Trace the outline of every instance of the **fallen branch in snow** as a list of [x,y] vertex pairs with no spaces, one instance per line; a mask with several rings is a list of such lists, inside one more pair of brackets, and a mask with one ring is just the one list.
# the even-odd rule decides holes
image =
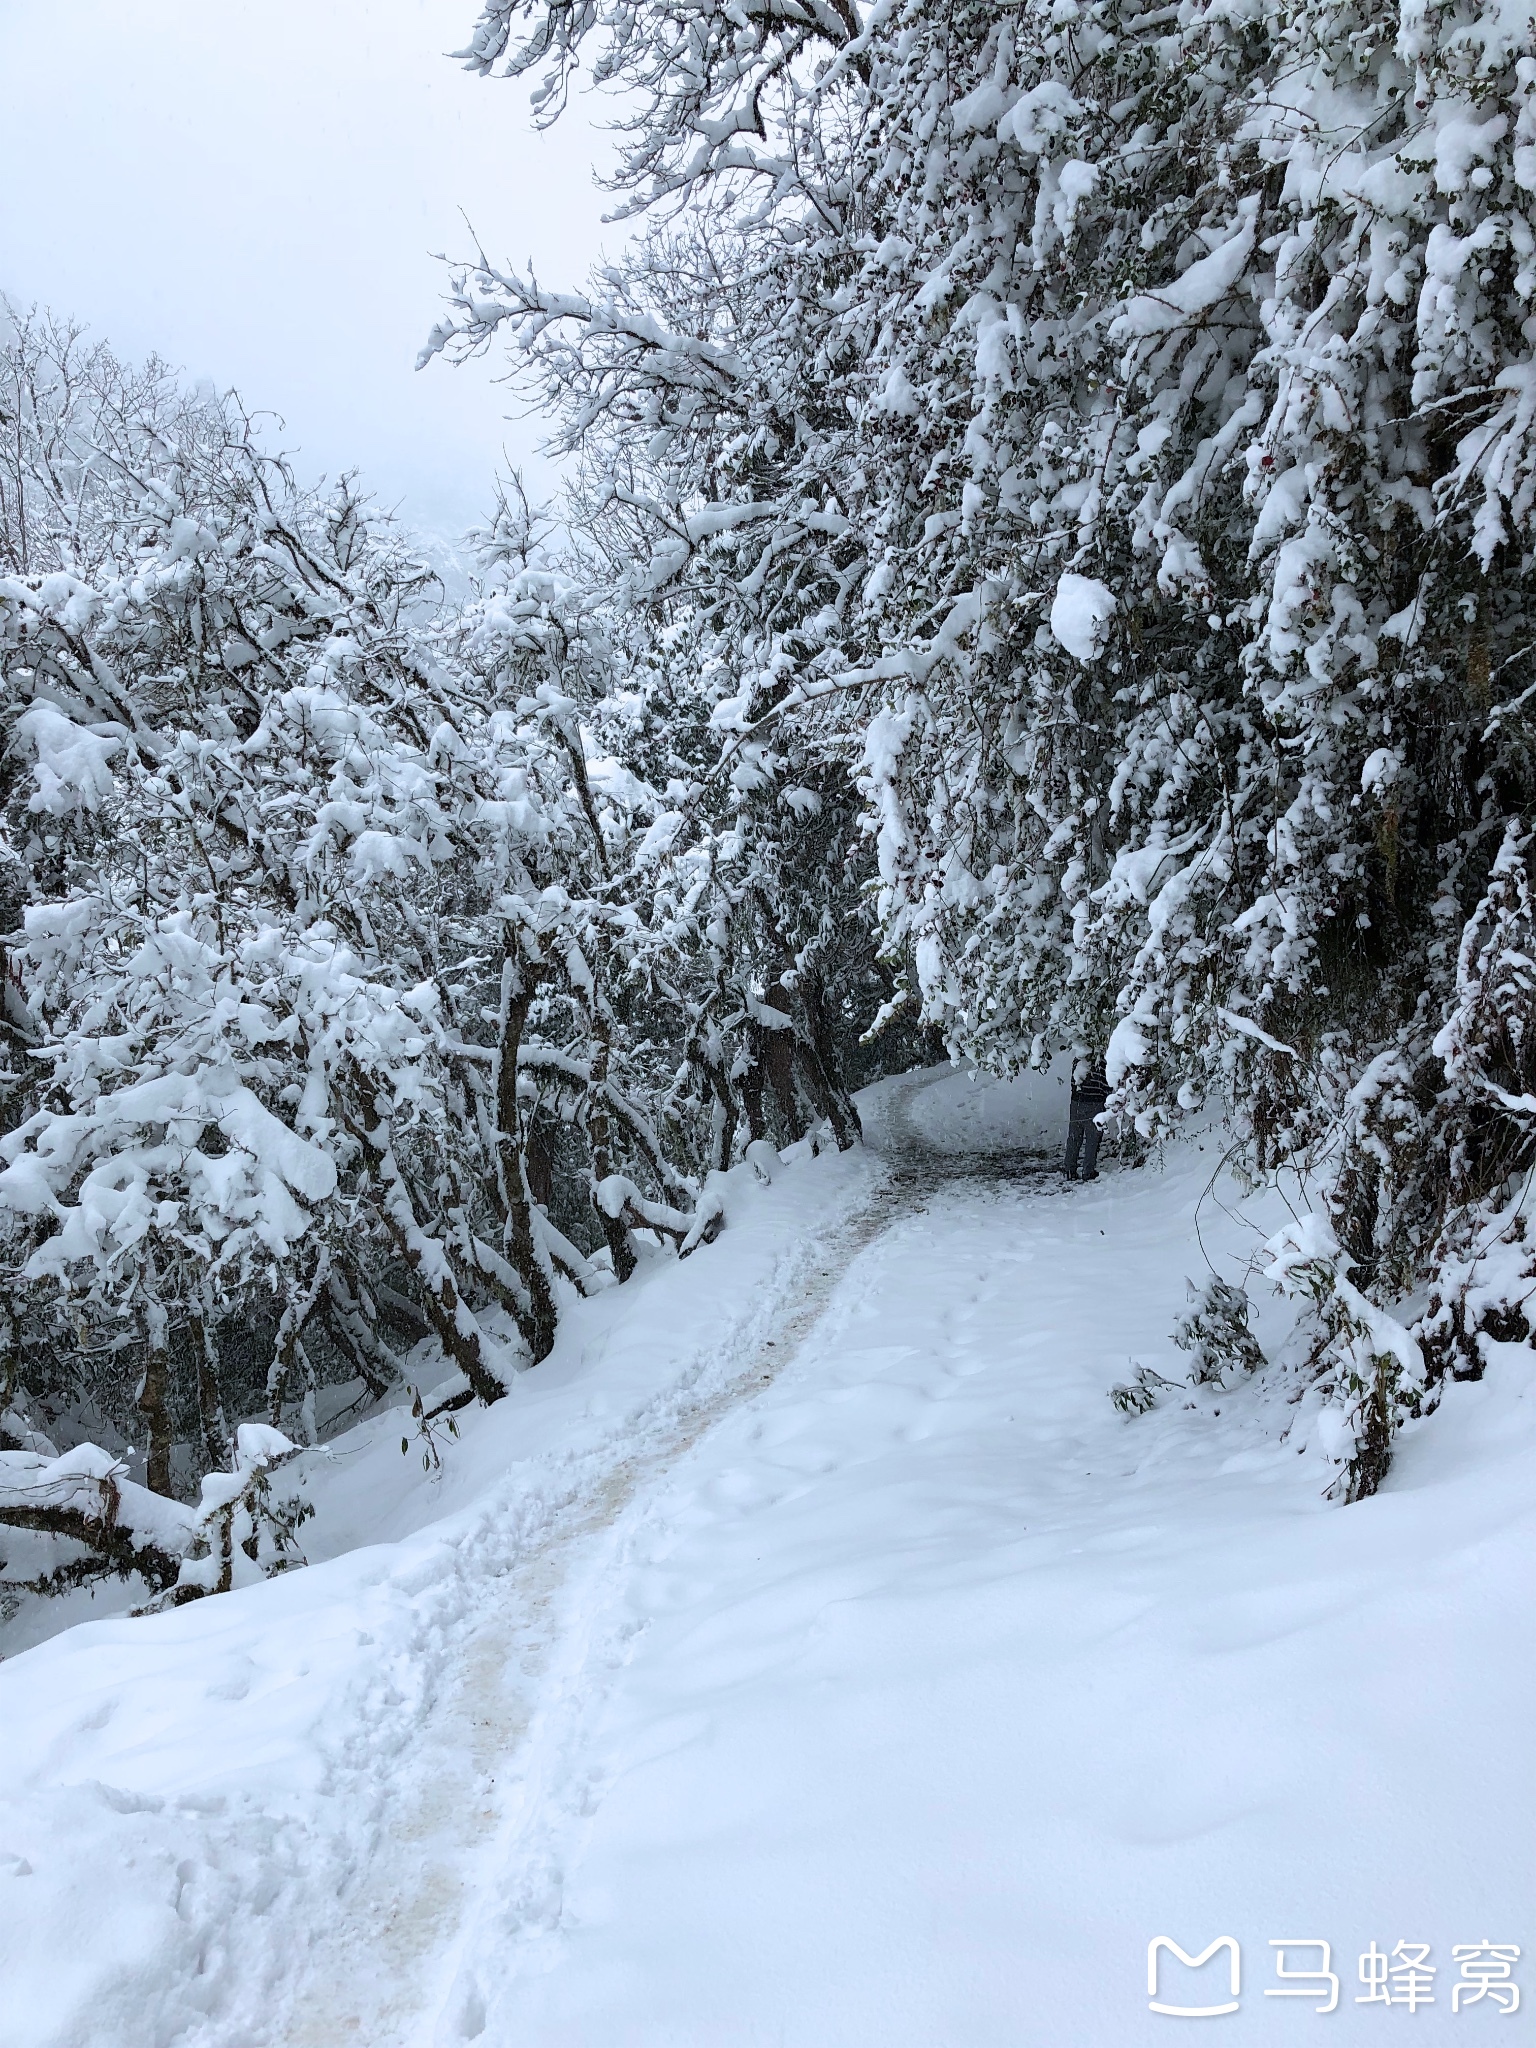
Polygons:
[[651,1230],[675,1242],[680,1256],[686,1257],[701,1244],[712,1243],[726,1223],[724,1197],[711,1174],[693,1212],[689,1213],[650,1200],[625,1176],[613,1173],[597,1183],[593,1198],[601,1213],[628,1228]]
[[159,1495],[127,1478],[127,1464],[89,1442],[52,1458],[29,1450],[0,1452],[0,1525],[79,1544],[83,1553],[34,1578],[8,1582],[32,1591],[56,1592],[106,1576],[143,1578],[154,1596],[150,1604],[179,1604],[253,1580],[302,1561],[292,1536],[309,1511],[303,1503],[272,1504],[268,1494],[271,1473],[298,1455],[299,1447],[278,1431],[261,1424],[243,1424],[236,1433],[233,1470],[208,1473],[197,1509]]
[[127,1465],[93,1444],[85,1444],[52,1458],[30,1451],[0,1452],[0,1525],[80,1543],[86,1554],[33,1581],[19,1582],[34,1590],[59,1590],[103,1576],[141,1576],[157,1593],[175,1584],[194,1529],[191,1511],[127,1479]]

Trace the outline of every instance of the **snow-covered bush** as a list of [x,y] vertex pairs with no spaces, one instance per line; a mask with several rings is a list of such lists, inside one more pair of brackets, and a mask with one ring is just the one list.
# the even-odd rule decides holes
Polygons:
[[1109,1399],[1118,1412],[1128,1417],[1147,1414],[1152,1410],[1161,1394],[1175,1388],[1176,1384],[1145,1365],[1136,1365],[1129,1381],[1112,1385],[1109,1391]]
[[1333,1460],[1345,1468],[1341,1484],[1347,1499],[1360,1499],[1376,1491],[1390,1463],[1391,1439],[1401,1418],[1420,1413],[1427,1387],[1423,1349],[1412,1331],[1369,1299],[1350,1277],[1354,1265],[1324,1216],[1313,1214],[1299,1218],[1269,1242],[1269,1279],[1285,1294],[1309,1307],[1313,1337],[1311,1363],[1320,1392],[1329,1399],[1323,1429]]
[[1174,1344],[1191,1355],[1189,1379],[1192,1384],[1222,1384],[1227,1373],[1250,1373],[1263,1364],[1263,1354],[1249,1325],[1250,1303],[1245,1289],[1215,1275],[1200,1292],[1191,1281],[1188,1292],[1195,1305],[1180,1321],[1173,1334]]

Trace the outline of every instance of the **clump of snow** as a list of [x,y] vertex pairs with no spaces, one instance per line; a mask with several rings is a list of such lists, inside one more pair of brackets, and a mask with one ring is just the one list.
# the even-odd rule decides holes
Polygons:
[[77,809],[96,811],[113,788],[112,761],[123,750],[121,737],[98,734],[76,724],[57,708],[43,701],[30,705],[16,721],[16,732],[22,745],[33,757],[34,792],[27,801],[30,810],[61,817]]
[[1361,767],[1361,788],[1367,795],[1384,796],[1402,772],[1403,762],[1401,752],[1395,748],[1384,747],[1373,750]]
[[1088,662],[1097,659],[1107,645],[1110,623],[1116,610],[1115,598],[1106,585],[1095,579],[1069,572],[1059,577],[1050,612],[1050,630],[1056,640],[1079,661]]
[[1105,1054],[1105,1072],[1111,1088],[1118,1088],[1134,1070],[1149,1063],[1156,1045],[1157,1019],[1142,1007],[1118,1022],[1111,1033]]
[[1231,233],[1206,255],[1191,263],[1177,279],[1152,293],[1133,296],[1109,327],[1112,339],[1119,341],[1169,332],[1212,308],[1230,293],[1246,267],[1253,251],[1256,229],[1257,200],[1247,199],[1240,202],[1238,218]]

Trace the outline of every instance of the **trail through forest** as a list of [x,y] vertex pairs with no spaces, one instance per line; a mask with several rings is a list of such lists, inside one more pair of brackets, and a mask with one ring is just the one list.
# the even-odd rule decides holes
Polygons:
[[[1313,2021],[1449,2040],[1536,2001],[1532,1323],[1536,1321],[1536,17],[1510,5],[992,1],[482,0],[452,62],[554,123],[604,82],[618,111],[599,170],[625,233],[596,267],[540,281],[465,241],[417,360],[502,376],[554,464],[547,507],[500,474],[481,524],[446,550],[395,519],[349,467],[314,481],[263,401],[118,352],[62,312],[0,308],[0,2048],[1143,2048],[1185,2010],[1267,2043]],[[1106,1170],[1090,1187],[1057,1172],[1071,1077],[1108,1112]],[[313,350],[352,348],[355,318],[301,322]],[[383,306],[383,259],[336,307]]]
[[[1185,1221],[1206,1159],[1194,1152],[1172,1183],[1129,1174],[1080,1189],[994,1124],[943,1075],[890,1085],[866,1106],[877,1170],[717,1393],[664,1419],[574,1501],[541,1547],[485,1592],[491,1612],[417,1761],[420,1787],[317,1959],[314,1996],[296,2005],[295,2041],[727,2043],[955,2043],[1135,2039],[1148,2014],[1134,1978],[1161,1923],[1200,1948],[1246,1908],[1251,1970],[1268,1974],[1267,1938],[1310,1914],[1347,1948],[1382,1874],[1371,1830],[1341,1831],[1339,1878],[1319,1888],[1311,1810],[1391,1802],[1388,1724],[1425,1733],[1444,1701],[1410,1703],[1397,1681],[1415,1657],[1413,1622],[1391,1610],[1402,1554],[1380,1515],[1347,1558],[1310,1466],[1256,1399],[1211,1389],[1129,1424],[1105,1400],[1107,1384],[1139,1362],[1182,1376],[1146,1299],[1168,1285],[1169,1212]],[[1350,1682],[1361,1715],[1329,1713],[1321,1658],[1375,1639]],[[1489,1918],[1487,1841],[1438,1847]],[[1456,1711],[1489,1721],[1469,1659]],[[1423,1865],[1394,1911],[1423,1918]],[[1462,1557],[1435,1574],[1451,1601],[1469,1574]],[[1104,1953],[1123,1953],[1124,1973],[1106,1982]]]
[[[590,1747],[595,1722],[624,1667],[634,1628],[629,1597],[640,1535],[652,1535],[671,1483],[691,1451],[798,1359],[869,1248],[921,1205],[925,1184],[957,1163],[922,1143],[905,1112],[905,1098],[917,1083],[892,1093],[877,1139],[883,1160],[860,1200],[791,1273],[722,1384],[694,1405],[666,1403],[633,1444],[591,1472],[528,1555],[488,1576],[479,1590],[482,1618],[462,1647],[457,1674],[418,1735],[410,1778],[371,1861],[340,1899],[340,1910],[310,1959],[286,2038],[301,2048],[355,2039],[377,2042],[423,2038],[418,2022],[435,2008],[450,2016],[446,2038],[474,2038],[484,2027],[484,2000],[473,1958],[484,1921],[509,1922],[524,1945],[558,1927],[567,1848],[596,1789]],[[965,1171],[1018,1172],[1012,1154]]]
[[[311,1569],[156,1620],[93,1623],[0,1666],[0,1709],[14,1738],[4,1762],[3,2048],[524,2047],[1053,2048],[1156,2040],[1143,1977],[1148,1940],[1166,1933],[1193,1955],[1224,1934],[1242,1945],[1244,2037],[1269,2042],[1300,2022],[1273,1987],[1273,1938],[1328,1940],[1343,1986],[1339,2032],[1357,2030],[1355,1957],[1422,1940],[1447,1973],[1415,2035],[1449,2040],[1452,1944],[1525,1941],[1529,1846],[1505,1816],[1530,1809],[1530,1352],[1516,1345],[1404,1438],[1387,1488],[1358,1507],[1332,1505],[1313,1407],[1257,1380],[1192,1389],[1169,1333],[1203,1253],[1232,1273],[1280,1218],[1214,1175],[1216,1143],[1070,1187],[1040,1149],[1061,1121],[1055,1097],[946,1070],[866,1093],[869,1152],[789,1160],[763,1189],[741,1168],[720,1241],[584,1305],[555,1356],[443,1447],[440,1471],[401,1456],[397,1409],[312,1456]],[[1140,1364],[1174,1383],[1148,1415],[1123,1417],[1105,1397]],[[1198,1999],[1211,1973],[1173,1969],[1166,1985]],[[1285,1318],[1259,1326],[1273,1355]]]

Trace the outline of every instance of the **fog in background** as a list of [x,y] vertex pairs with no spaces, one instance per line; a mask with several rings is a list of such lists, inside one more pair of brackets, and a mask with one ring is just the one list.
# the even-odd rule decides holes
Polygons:
[[285,417],[282,445],[299,450],[305,476],[353,467],[425,537],[448,542],[486,510],[503,448],[538,495],[552,488],[553,472],[535,457],[539,423],[515,418],[495,358],[456,371],[440,360],[418,374],[413,360],[437,314],[445,273],[431,252],[464,253],[472,244],[460,207],[491,257],[533,264],[548,281],[575,285],[602,250],[620,247],[625,229],[600,224],[607,197],[592,185],[591,164],[607,159],[611,102],[577,102],[551,135],[531,132],[526,83],[480,80],[444,56],[468,41],[474,0],[0,0],[0,293],[77,317],[126,355],[154,352]]

